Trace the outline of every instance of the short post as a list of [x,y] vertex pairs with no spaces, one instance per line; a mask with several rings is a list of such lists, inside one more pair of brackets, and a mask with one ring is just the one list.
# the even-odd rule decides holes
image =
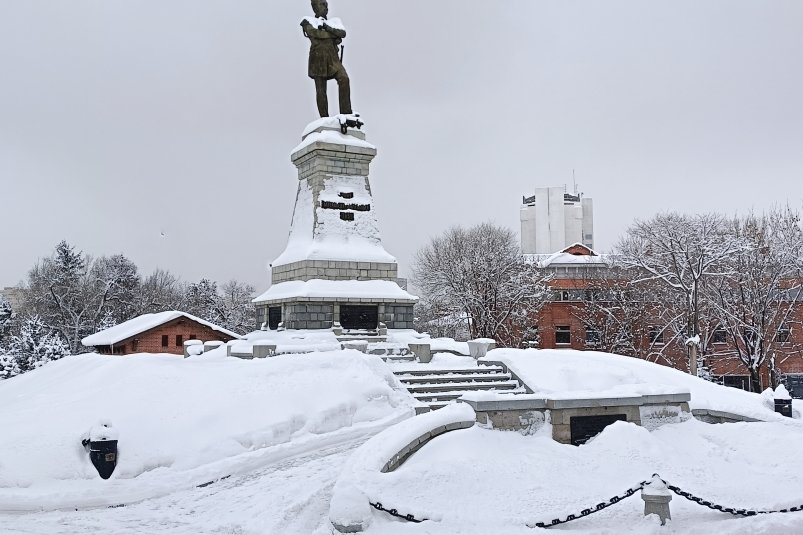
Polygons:
[[188,340],[183,343],[184,353],[184,358],[201,354],[204,352],[203,343],[201,340]]
[[420,363],[430,363],[432,359],[431,347],[430,344],[422,343],[410,343],[408,345],[409,349],[418,359]]
[[477,359],[486,356],[488,351],[496,348],[496,341],[488,338],[479,338],[481,339],[470,340],[467,342],[469,349],[470,356],[475,359]]
[[793,418],[792,405],[792,400],[791,396],[786,388],[782,383],[774,390],[774,401],[775,411],[783,416]]
[[644,503],[644,517],[653,514],[658,515],[662,526],[666,524],[666,520],[671,518],[669,503],[672,499],[671,491],[667,488],[664,482],[655,474],[651,481],[642,488],[641,496]]
[[276,343],[270,340],[256,340],[253,344],[253,358],[266,358],[275,355],[277,347]]

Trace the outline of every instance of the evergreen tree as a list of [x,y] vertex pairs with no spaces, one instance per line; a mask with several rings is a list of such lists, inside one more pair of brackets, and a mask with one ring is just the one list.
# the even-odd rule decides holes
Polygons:
[[25,319],[21,326],[19,334],[13,336],[9,348],[9,354],[4,360],[2,371],[9,377],[35,369],[51,361],[59,359],[70,354],[69,347],[57,333],[52,332],[38,316],[33,316]]

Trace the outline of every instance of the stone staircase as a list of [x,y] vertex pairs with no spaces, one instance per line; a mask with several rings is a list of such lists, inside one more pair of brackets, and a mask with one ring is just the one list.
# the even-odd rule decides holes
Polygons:
[[394,370],[394,374],[407,389],[422,405],[420,412],[439,409],[452,402],[467,392],[484,391],[524,392],[524,387],[500,366],[479,366],[475,368],[457,369],[402,369]]

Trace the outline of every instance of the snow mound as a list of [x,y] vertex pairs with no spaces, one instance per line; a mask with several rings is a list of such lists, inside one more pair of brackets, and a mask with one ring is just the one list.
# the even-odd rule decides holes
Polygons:
[[480,362],[502,362],[537,394],[547,395],[552,398],[614,397],[687,392],[691,394],[690,408],[724,411],[762,420],[779,420],[784,419],[764,403],[761,395],[719,385],[690,375],[678,370],[635,358],[594,351],[517,349],[504,348],[490,351]]
[[[0,448],[0,510],[71,506],[135,488],[142,499],[148,495],[145,483],[162,480],[193,469],[274,446],[386,419],[411,416],[414,402],[381,359],[355,351],[332,351],[255,360],[197,357],[190,360],[168,355],[101,356],[92,354],[68,357],[13,379],[0,382],[0,429],[4,430]],[[110,481],[101,481],[80,442],[97,423],[113,423],[120,436],[118,465]],[[226,352],[221,347],[208,355]]]

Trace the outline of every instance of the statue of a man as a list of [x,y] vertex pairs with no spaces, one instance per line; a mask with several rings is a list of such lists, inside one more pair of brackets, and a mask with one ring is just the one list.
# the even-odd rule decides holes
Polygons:
[[339,92],[339,108],[341,114],[352,114],[350,95],[350,83],[348,75],[342,64],[339,46],[347,33],[338,19],[328,20],[328,0],[311,0],[311,4],[316,18],[306,17],[301,23],[304,34],[311,42],[309,58],[308,75],[315,81],[318,111],[321,117],[329,117],[327,90],[327,81],[333,79],[337,81]]

